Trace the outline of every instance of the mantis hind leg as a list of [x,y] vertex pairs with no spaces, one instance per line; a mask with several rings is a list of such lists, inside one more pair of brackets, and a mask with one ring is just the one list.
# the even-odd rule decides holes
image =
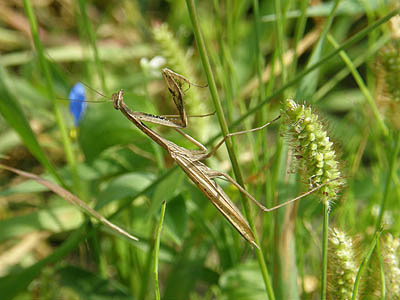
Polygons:
[[268,208],[263,205],[259,202],[248,192],[238,183],[231,177],[227,174],[226,173],[212,170],[209,170],[207,174],[209,176],[212,178],[219,178],[227,180],[240,190],[243,194],[255,203],[259,208],[265,212],[269,212],[277,209],[292,203],[298,200],[311,194],[326,185],[333,181],[339,180],[341,178],[330,180],[311,189],[304,193],[303,193],[296,197],[292,199],[282,202],[282,203],[270,208]]

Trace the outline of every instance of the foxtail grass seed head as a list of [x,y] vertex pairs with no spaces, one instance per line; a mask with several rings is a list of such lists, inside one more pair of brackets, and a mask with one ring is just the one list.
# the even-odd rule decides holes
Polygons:
[[400,253],[400,238],[395,238],[389,233],[382,244],[382,253],[384,269],[387,299],[400,299],[400,263],[399,259]]
[[330,294],[332,299],[343,300],[350,300],[352,297],[353,289],[358,269],[356,259],[352,237],[347,236],[344,232],[334,228],[330,233],[329,240],[329,265],[328,265],[330,277],[329,284],[330,282]]
[[390,95],[394,101],[400,103],[400,37],[399,39],[393,40],[387,45],[381,49],[380,53],[380,57],[385,73],[385,80],[387,87],[387,91]]
[[376,81],[375,98],[377,102],[377,105],[387,120],[398,130],[400,129],[400,121],[399,117],[400,111],[400,16],[396,16],[391,19],[389,28],[392,35],[392,38],[379,52],[376,68]]
[[286,131],[289,135],[294,143],[293,148],[295,152],[295,157],[300,160],[299,167],[306,174],[306,180],[313,187],[331,181],[316,192],[319,193],[322,202],[326,205],[337,198],[339,190],[343,183],[343,179],[338,179],[341,175],[332,142],[327,134],[322,123],[318,119],[318,115],[312,112],[311,108],[304,105],[299,105],[294,101],[289,99],[284,102],[284,107],[281,112],[283,119],[287,126]]

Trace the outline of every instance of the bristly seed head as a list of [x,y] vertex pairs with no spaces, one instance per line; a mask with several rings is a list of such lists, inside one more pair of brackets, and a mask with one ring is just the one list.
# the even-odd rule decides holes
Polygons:
[[329,205],[331,201],[336,200],[340,188],[343,184],[343,179],[338,179],[341,175],[333,146],[333,142],[331,142],[322,124],[318,119],[318,115],[312,113],[311,108],[304,105],[298,105],[295,101],[287,99],[284,103],[284,107],[281,113],[287,126],[286,130],[293,139],[295,143],[293,146],[295,157],[303,158],[300,166],[301,170],[304,170],[307,177],[305,182],[309,182],[314,187],[330,181],[332,181],[317,191],[321,197],[321,201],[325,204]]
[[384,240],[382,244],[382,253],[386,285],[387,299],[399,299],[400,295],[400,262],[399,258],[400,242],[400,238],[395,238],[389,233]]
[[330,296],[334,299],[346,300],[351,299],[353,293],[353,289],[358,269],[358,264],[357,262],[352,238],[348,236],[343,232],[335,228],[330,232],[329,241],[329,260],[330,262],[328,267],[330,276]]
[[380,50],[378,58],[377,68],[376,72],[377,78],[376,98],[378,106],[385,116],[394,126],[397,130],[400,129],[400,124],[398,116],[400,112],[400,38],[392,40]]

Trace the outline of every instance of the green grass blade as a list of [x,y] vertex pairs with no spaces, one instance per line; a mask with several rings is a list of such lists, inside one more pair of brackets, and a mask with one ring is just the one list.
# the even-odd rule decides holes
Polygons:
[[390,194],[390,190],[392,182],[394,179],[396,170],[397,160],[398,155],[400,150],[400,132],[396,133],[395,141],[392,152],[389,169],[386,180],[384,188],[384,191],[382,199],[380,206],[378,218],[377,219],[375,227],[377,231],[382,226],[382,222],[387,202]]
[[161,208],[161,212],[159,224],[157,229],[155,242],[154,257],[154,267],[153,272],[154,276],[155,290],[156,299],[159,300],[161,299],[159,288],[158,271],[158,266],[159,252],[160,244],[162,229],[166,207],[166,201],[163,201]]
[[58,182],[62,185],[64,185],[63,181],[57,173],[55,169],[40,146],[20,106],[19,105],[17,100],[13,94],[9,89],[7,83],[7,74],[4,68],[0,66],[0,112],[9,125],[18,133],[22,141],[32,154],[46,169],[50,174],[54,175]]
[[324,207],[323,220],[323,224],[322,245],[322,258],[321,279],[321,300],[326,300],[327,292],[327,279],[328,257],[328,245],[329,223],[329,210],[330,212],[329,204],[326,204],[322,207]]
[[[339,54],[351,72],[360,89],[364,95],[373,112],[374,115],[384,135],[387,136],[388,134],[388,130],[386,126],[383,121],[382,117],[380,115],[374,99],[372,95],[368,89],[361,76],[358,72],[353,63],[346,53],[346,52],[341,50]],[[332,35],[328,35],[328,41],[337,49],[340,47]]]
[[[205,43],[202,36],[197,14],[195,7],[194,0],[187,0],[186,2],[193,29],[195,35],[199,53],[201,58],[204,70],[206,74],[211,95],[217,114],[222,133],[225,137],[229,134],[228,127],[223,112],[216,85],[207,52]],[[263,277],[269,299],[271,300],[275,299],[269,274],[267,268],[262,250],[260,248],[255,250],[256,252],[259,264]],[[227,139],[225,144],[227,148],[230,159],[236,179],[239,185],[244,186],[244,182],[234,150],[231,140]],[[254,222],[252,217],[250,204],[248,199],[241,195],[242,202],[247,218],[255,236],[256,243],[259,244]]]
[[363,273],[368,266],[369,261],[376,247],[382,232],[378,231],[376,233],[374,238],[366,255],[362,261],[358,272],[355,280],[352,298],[352,300],[354,300],[358,299],[358,290],[360,285],[361,277]]
[[80,229],[72,233],[66,241],[60,246],[51,254],[42,260],[27,268],[22,270],[17,273],[0,278],[0,287],[2,300],[10,300],[14,299],[20,292],[25,291],[30,283],[39,275],[43,268],[50,264],[53,264],[57,262],[74,249],[80,242],[84,236],[84,231],[82,226]]
[[98,74],[100,78],[102,87],[103,93],[108,94],[108,91],[105,79],[105,77],[97,46],[95,34],[92,30],[90,24],[90,22],[88,16],[86,12],[86,1],[84,0],[79,0],[79,4],[84,30],[87,34],[89,38],[94,54],[95,62]]
[[[383,24],[396,15],[400,13],[400,9],[395,9],[389,13],[385,16],[378,20],[349,39],[345,42],[337,49],[333,51],[329,54],[325,56],[308,68],[303,71],[298,73],[296,76],[281,87],[277,89],[269,96],[260,103],[250,109],[243,115],[231,124],[230,129],[234,129],[246,119],[252,115],[273,99],[278,95],[288,88],[294,85],[299,81],[307,74],[311,72],[334,57],[338,54],[343,50],[348,48],[353,45],[367,35],[371,31]],[[209,140],[207,144],[209,144],[216,140],[220,135],[220,134],[213,137]]]
[[30,0],[23,0],[25,12],[28,18],[33,39],[34,43],[38,56],[40,68],[45,78],[47,91],[50,99],[52,100],[53,108],[57,125],[60,132],[63,144],[64,150],[66,154],[67,161],[71,171],[75,189],[77,194],[81,194],[80,180],[77,172],[76,165],[76,159],[72,147],[68,134],[66,126],[60,109],[58,103],[57,103],[50,72],[45,56],[42,44],[39,36],[38,27],[35,15]]
[[[325,43],[327,35],[332,24],[335,14],[341,0],[336,0],[328,18],[327,19],[322,30],[321,35],[316,45],[313,50],[310,58],[307,65],[308,68],[316,63],[320,60]],[[310,99],[317,87],[319,75],[320,74],[319,69],[315,69],[314,71],[304,76],[304,78],[300,82],[296,95],[296,99]]]

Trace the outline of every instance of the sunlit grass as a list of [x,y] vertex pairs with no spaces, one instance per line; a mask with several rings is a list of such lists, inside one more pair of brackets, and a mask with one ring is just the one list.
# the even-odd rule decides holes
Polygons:
[[[313,299],[334,296],[329,289],[321,293],[321,286],[336,287],[325,269],[331,262],[327,245],[329,213],[329,226],[358,241],[355,251],[356,270],[352,268],[353,298],[365,299],[398,293],[384,280],[394,276],[379,255],[388,253],[390,245],[400,234],[398,160],[400,137],[392,113],[400,107],[380,88],[376,60],[380,46],[396,37],[388,23],[400,10],[379,1],[334,1],[311,7],[308,2],[252,1],[187,1],[119,2],[96,4],[84,1],[68,4],[49,1],[40,5],[24,0],[24,6],[5,3],[10,18],[1,17],[0,98],[0,155],[2,163],[42,176],[70,190],[111,221],[141,240],[136,243],[128,242],[72,209],[70,205],[33,182],[23,180],[1,170],[0,249],[0,290],[2,299],[68,299],[157,299]],[[242,209],[255,233],[261,250],[252,249],[206,198],[167,157],[161,148],[140,132],[109,103],[89,104],[76,132],[76,138],[70,138],[74,120],[68,111],[68,103],[57,99],[66,98],[73,84],[80,81],[107,95],[123,87],[127,104],[134,110],[160,115],[177,114],[155,58],[160,55],[166,59],[167,67],[200,84],[208,83],[208,89],[193,87],[186,91],[190,115],[216,111],[216,115],[199,120],[189,118],[187,132],[209,147],[227,133],[256,127],[279,116],[287,97],[312,108],[309,113],[318,115],[330,139],[345,185],[324,209],[320,200],[325,190],[273,213],[262,213],[230,184],[217,180],[235,204]],[[262,203],[269,207],[294,197],[313,186],[315,175],[298,176],[305,154],[295,147],[296,136],[286,134],[281,120],[262,131],[234,138],[205,163],[214,169],[229,173]],[[173,130],[152,125],[162,136],[183,147],[194,148]],[[168,24],[168,44],[154,33]],[[30,29],[12,22],[18,16],[30,25]],[[97,100],[101,96],[88,89],[88,99]],[[162,206],[166,210],[161,233],[160,218]],[[292,123],[288,126],[304,126],[302,118]],[[28,43],[26,38],[31,31],[34,42]],[[368,267],[381,269],[373,275]],[[294,56],[294,45],[301,47]],[[395,238],[388,238],[387,231]]]

